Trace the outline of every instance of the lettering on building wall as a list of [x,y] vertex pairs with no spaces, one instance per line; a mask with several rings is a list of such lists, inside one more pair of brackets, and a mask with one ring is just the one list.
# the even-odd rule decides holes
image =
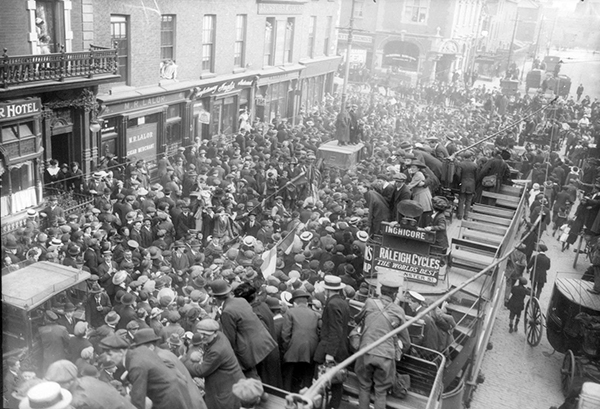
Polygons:
[[0,103],[0,120],[7,119],[15,119],[21,117],[34,115],[41,112],[41,103],[40,99],[32,99],[23,101],[8,103]]
[[258,14],[268,14],[272,15],[291,14],[302,14],[303,8],[303,4],[269,3],[258,3]]

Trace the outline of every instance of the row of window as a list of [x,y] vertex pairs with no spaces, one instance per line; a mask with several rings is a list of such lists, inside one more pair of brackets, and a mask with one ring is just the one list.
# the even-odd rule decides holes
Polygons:
[[[426,24],[427,20],[430,0],[405,0],[404,12],[402,15],[402,21],[405,22]],[[364,6],[365,0],[353,0],[354,4],[354,18],[364,18]]]
[[[292,16],[285,21],[278,21],[273,17],[267,17],[265,23],[264,46],[264,66],[272,66],[292,62],[296,19]],[[128,16],[120,15],[111,15],[111,34],[113,43],[117,44],[119,72],[123,81],[128,82],[129,34],[129,23]],[[203,72],[214,72],[217,16],[208,14],[203,16],[202,33],[202,63],[201,68]],[[161,15],[161,31],[160,35],[161,59],[163,63],[176,60],[176,15]],[[247,36],[247,15],[241,14],[236,16],[235,24],[234,67],[243,68],[247,65],[245,60]],[[317,16],[311,16],[309,23],[307,56],[312,59],[316,55],[315,42],[317,26]],[[330,55],[332,23],[332,17],[328,16],[325,23],[326,27],[324,42],[323,55]],[[284,38],[283,42],[278,41],[278,24],[285,23]]]

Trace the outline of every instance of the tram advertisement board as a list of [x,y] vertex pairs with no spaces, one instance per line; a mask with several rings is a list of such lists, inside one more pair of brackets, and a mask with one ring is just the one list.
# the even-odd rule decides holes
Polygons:
[[157,144],[157,123],[148,123],[128,128],[127,130],[126,147],[127,157],[133,156],[137,159],[155,160],[157,153],[156,142]]
[[426,255],[402,251],[382,246],[376,254],[375,263],[375,267],[381,267],[402,272],[407,280],[433,285],[437,285],[441,263],[439,258]]

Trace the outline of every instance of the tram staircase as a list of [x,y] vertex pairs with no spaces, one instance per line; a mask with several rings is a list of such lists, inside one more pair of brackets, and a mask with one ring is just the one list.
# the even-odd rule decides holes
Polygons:
[[[504,186],[499,193],[483,192],[483,199],[487,204],[474,204],[467,219],[462,220],[457,237],[452,239],[448,259],[449,278],[451,287],[455,288],[463,282],[493,263],[497,255],[501,253],[501,246],[517,210],[522,189]],[[444,378],[444,389],[449,387],[457,376],[461,376],[466,363],[472,358],[472,352],[476,345],[479,328],[483,322],[486,302],[490,301],[489,296],[493,283],[492,277],[493,271],[490,272],[459,291],[450,299],[447,307],[448,313],[452,315],[457,324],[454,330],[454,340],[444,353],[448,358]]]

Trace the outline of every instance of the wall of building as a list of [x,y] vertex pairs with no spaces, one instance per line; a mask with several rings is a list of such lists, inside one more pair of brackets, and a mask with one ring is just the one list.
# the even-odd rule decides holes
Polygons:
[[0,5],[1,9],[0,14],[0,49],[7,48],[9,55],[27,55],[31,54],[30,44],[28,40],[29,28],[29,13],[27,9],[27,2],[20,0],[3,0]]

